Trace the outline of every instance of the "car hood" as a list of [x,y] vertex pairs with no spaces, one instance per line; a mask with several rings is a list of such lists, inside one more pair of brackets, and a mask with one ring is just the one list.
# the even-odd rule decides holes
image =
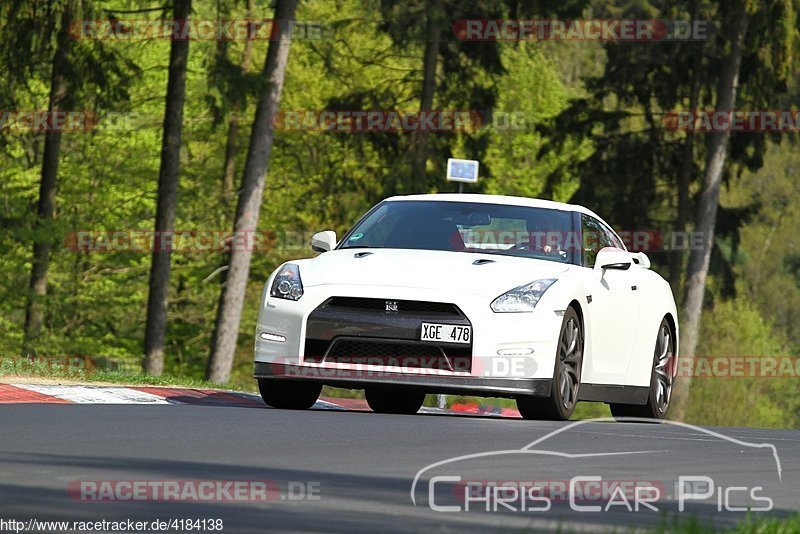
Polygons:
[[463,292],[482,295],[493,298],[508,290],[541,278],[554,278],[569,270],[569,265],[551,261],[490,254],[402,249],[379,249],[352,248],[330,251],[313,258],[297,262],[300,266],[302,282],[307,287],[329,284],[376,285]]

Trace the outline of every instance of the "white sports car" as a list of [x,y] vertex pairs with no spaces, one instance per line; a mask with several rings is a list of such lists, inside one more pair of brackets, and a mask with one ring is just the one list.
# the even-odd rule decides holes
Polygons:
[[376,412],[415,414],[427,393],[513,397],[525,419],[569,419],[578,401],[608,402],[615,417],[664,418],[668,410],[677,363],[678,327],[676,308],[669,284],[651,269],[646,254],[628,252],[619,236],[598,216],[584,207],[542,200],[502,196],[462,194],[435,194],[392,197],[375,206],[338,242],[334,231],[319,232],[312,237],[312,248],[323,254],[283,264],[268,278],[261,302],[255,337],[255,373],[264,402],[276,408],[304,409],[314,405],[323,385],[365,389],[367,403]]

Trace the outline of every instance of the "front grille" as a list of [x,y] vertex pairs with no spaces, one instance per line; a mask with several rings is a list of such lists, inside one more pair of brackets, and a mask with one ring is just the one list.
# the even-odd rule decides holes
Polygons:
[[353,297],[332,297],[321,306],[324,308],[333,308],[366,311],[378,311],[382,313],[386,311],[386,302],[389,301],[397,302],[397,314],[420,314],[445,315],[457,317],[463,317],[463,315],[457,306],[453,304],[447,303],[420,301],[367,298]]
[[410,343],[399,343],[388,341],[371,341],[348,339],[334,340],[325,361],[335,361],[339,358],[371,358],[386,359],[391,358],[443,356],[443,351],[439,346]]
[[[454,371],[469,371],[471,366],[472,343],[455,345],[446,343],[439,344],[420,341],[422,324],[426,322],[471,326],[470,321],[456,305],[450,303],[341,296],[335,296],[328,299],[310,313],[306,323],[306,336],[304,350],[304,360],[310,363],[332,362],[419,368],[431,368]],[[387,302],[391,302],[393,311],[387,311]]]
[[324,362],[370,365],[393,366],[411,368],[423,368],[454,371],[470,372],[471,367],[471,348],[445,347],[421,343],[399,342],[388,340],[339,338],[333,340],[324,358]]

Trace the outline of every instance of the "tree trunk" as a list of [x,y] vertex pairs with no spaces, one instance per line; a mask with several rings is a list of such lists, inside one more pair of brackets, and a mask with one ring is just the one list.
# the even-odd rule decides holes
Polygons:
[[[173,40],[171,44],[165,114],[164,119],[155,229],[156,236],[151,265],[144,350],[143,370],[148,374],[159,375],[163,373],[165,339],[167,319],[167,303],[171,264],[171,240],[175,220],[180,169],[180,154],[185,87],[189,44],[189,40]],[[191,0],[175,0],[173,18],[180,21],[189,19],[191,11]]]
[[[427,9],[426,36],[426,44],[423,63],[423,82],[420,103],[420,111],[428,111],[432,110],[436,87],[436,77],[441,41],[441,18],[442,4],[441,0],[437,0]],[[424,193],[428,151],[428,144],[429,132],[415,131],[412,140],[414,147],[412,178],[412,193]]]
[[234,109],[228,123],[228,128],[223,169],[222,189],[223,203],[226,209],[226,217],[228,213],[227,209],[232,205],[236,162],[235,156],[237,151],[238,119],[234,114],[238,112],[238,109]]
[[[241,190],[238,200],[234,228],[236,235],[252,235],[257,226],[274,134],[273,118],[279,107],[291,43],[289,24],[294,20],[298,0],[277,0],[275,18],[281,27],[279,38],[270,42],[263,72],[266,81],[263,92],[259,100],[252,128],[249,148],[243,176]],[[252,247],[246,246],[233,249],[227,278],[220,295],[211,352],[205,377],[212,382],[223,383],[229,380],[236,349],[243,305],[252,254]]]
[[[222,187],[223,191],[223,202],[226,208],[226,217],[227,215],[227,209],[231,206],[233,199],[234,182],[236,169],[237,140],[239,128],[239,114],[241,111],[241,107],[237,102],[233,107],[228,125],[223,173]],[[241,68],[244,75],[249,69],[252,58],[253,48],[253,39],[248,37],[245,41],[243,57]],[[246,20],[253,20],[253,7],[254,0],[248,0],[247,5]]]
[[[34,342],[40,335],[44,319],[44,311],[50,256],[53,244],[51,227],[54,221],[55,213],[58,170],[62,132],[56,129],[46,131],[41,175],[31,273],[24,328],[24,352],[35,351]],[[66,76],[68,56],[71,41],[68,34],[68,29],[71,22],[74,8],[72,0],[65,4],[53,59],[48,110],[50,114],[62,110],[68,99],[69,83]]]
[[[721,183],[726,160],[730,131],[723,131],[710,133],[703,184],[699,200],[695,229],[702,237],[702,248],[691,251],[687,271],[687,277],[683,307],[683,326],[681,338],[681,353],[683,357],[694,356],[698,342],[705,287],[713,242]],[[742,48],[747,26],[746,0],[738,0],[731,11],[726,34],[730,36],[730,45],[727,55],[723,61],[717,94],[717,111],[729,111],[735,109],[739,73],[741,62]],[[685,414],[692,377],[686,377],[677,382],[673,397],[673,418],[682,419]]]
[[[692,175],[694,164],[694,145],[696,134],[691,128],[686,134],[683,149],[682,160],[677,182],[678,192],[677,218],[674,230],[676,235],[683,235],[686,231],[689,218],[689,190],[692,180]],[[696,112],[699,105],[699,97],[701,85],[702,52],[698,49],[693,62],[690,89],[689,108],[692,112]],[[684,256],[682,250],[676,250],[671,253],[669,260],[669,268],[671,284],[673,293],[678,293],[681,286]],[[694,20],[698,19],[695,15]]]

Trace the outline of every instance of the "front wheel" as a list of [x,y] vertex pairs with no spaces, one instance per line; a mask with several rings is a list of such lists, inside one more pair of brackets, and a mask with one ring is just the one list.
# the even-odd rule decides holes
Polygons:
[[407,391],[399,389],[390,389],[371,387],[365,389],[365,397],[370,408],[376,413],[414,415],[421,407],[425,398],[425,393],[413,390]]
[[610,404],[610,409],[613,417],[618,419],[629,417],[648,419],[652,422],[659,422],[665,418],[669,409],[674,381],[673,373],[675,352],[675,341],[672,329],[665,317],[660,324],[655,345],[653,367],[647,403],[643,405],[620,404],[614,403]]
[[524,419],[568,420],[573,413],[578,400],[583,355],[584,341],[581,323],[577,313],[571,306],[565,313],[560,332],[553,378],[549,396],[544,398],[537,398],[529,396],[517,398],[518,410]]
[[285,409],[293,409],[298,410],[311,408],[317,402],[323,385],[307,382],[283,380],[258,379],[259,390],[262,398],[266,404],[274,408]]

